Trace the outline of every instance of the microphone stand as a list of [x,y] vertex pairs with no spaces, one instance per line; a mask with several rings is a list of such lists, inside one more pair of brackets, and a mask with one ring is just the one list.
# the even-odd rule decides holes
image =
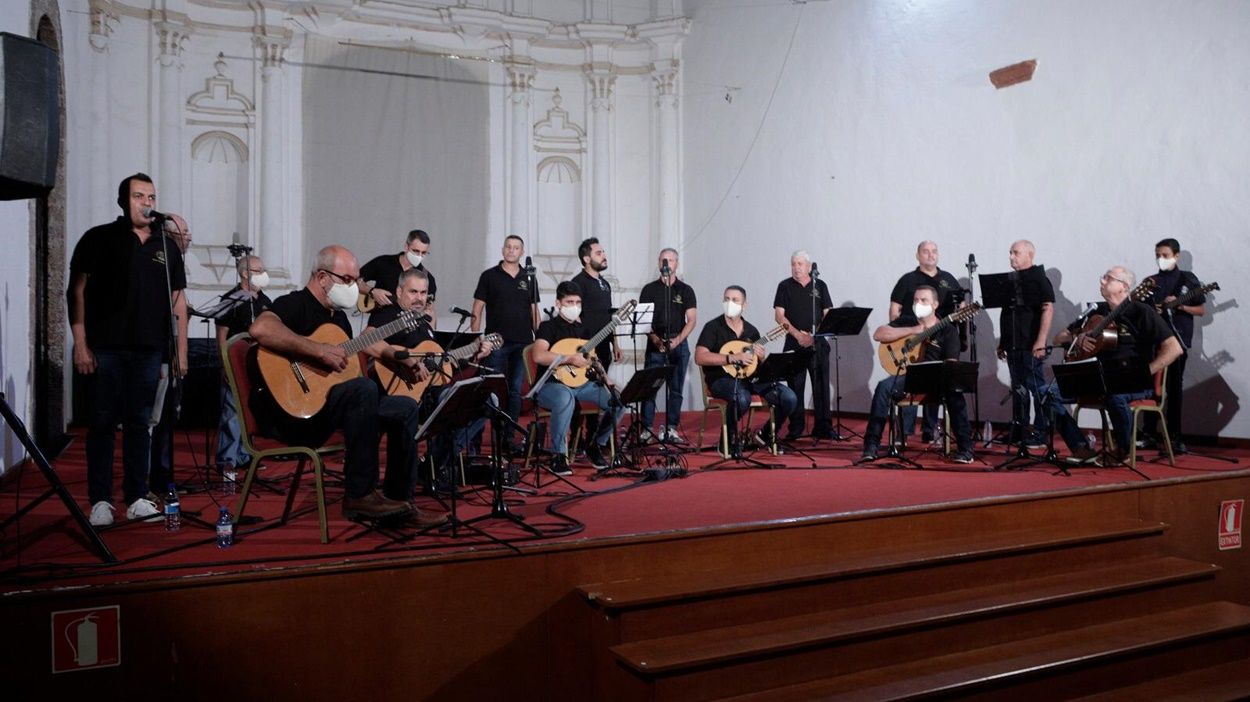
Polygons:
[[[974,314],[968,321],[969,349],[969,360],[974,363],[978,362],[978,351],[976,317]],[[974,254],[970,253],[966,265],[969,283],[965,291],[968,300],[975,300],[974,290],[975,286],[975,274],[978,267]],[[973,394],[974,398],[974,414],[973,427],[978,429],[981,425],[981,419],[979,397],[979,381],[974,387]]]

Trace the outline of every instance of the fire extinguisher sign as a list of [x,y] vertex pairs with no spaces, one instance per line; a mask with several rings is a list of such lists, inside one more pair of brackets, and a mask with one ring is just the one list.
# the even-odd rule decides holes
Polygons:
[[1220,508],[1218,534],[1218,550],[1240,549],[1242,545],[1242,526],[1245,503],[1244,499],[1222,501]]
[[51,612],[52,673],[59,673],[118,666],[120,662],[120,606],[114,606]]

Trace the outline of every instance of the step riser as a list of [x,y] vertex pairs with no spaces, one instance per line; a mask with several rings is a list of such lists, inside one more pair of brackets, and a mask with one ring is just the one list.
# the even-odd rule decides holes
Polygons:
[[[854,605],[999,582],[1023,577],[1073,571],[1080,568],[1159,553],[1161,540],[1153,538],[1139,538],[1120,541],[1088,545],[1057,551],[1053,550],[947,564],[919,570],[909,569],[867,576],[828,580],[804,585],[740,593],[617,612],[620,643],[726,626],[730,623],[743,624]],[[917,582],[924,582],[925,592],[917,592]]]
[[[773,657],[727,663],[655,679],[655,700],[696,701],[766,689],[960,651],[975,649],[1084,626],[1091,622],[1127,618],[1149,612],[1205,602],[1211,599],[1212,584],[1210,580],[1195,582],[1021,611],[980,619],[956,621],[920,629],[825,645],[812,649],[781,654]],[[633,676],[631,671],[619,668],[620,675]]]

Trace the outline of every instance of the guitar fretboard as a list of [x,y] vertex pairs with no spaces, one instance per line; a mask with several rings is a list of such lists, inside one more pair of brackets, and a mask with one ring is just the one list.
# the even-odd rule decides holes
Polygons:
[[586,354],[597,347],[621,322],[631,314],[636,302],[631,300],[620,308],[607,325],[587,341],[580,350],[580,353]]
[[381,327],[367,331],[339,345],[347,354],[355,354],[372,345],[387,338],[395,333],[415,328],[419,320],[413,311],[408,311],[403,313],[395,320]]

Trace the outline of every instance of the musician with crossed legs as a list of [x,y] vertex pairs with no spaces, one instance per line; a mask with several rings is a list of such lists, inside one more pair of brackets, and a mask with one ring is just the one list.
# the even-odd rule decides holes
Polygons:
[[[1163,315],[1182,344],[1183,354],[1169,366],[1167,382],[1166,424],[1174,453],[1187,453],[1188,449],[1182,439],[1182,425],[1184,376],[1189,350],[1192,346],[1194,327],[1194,317],[1206,315],[1206,296],[1201,292],[1202,284],[1194,273],[1178,269],[1178,257],[1182,248],[1176,238],[1166,238],[1156,243],[1155,250],[1159,272],[1147,278],[1155,283],[1149,303],[1165,307]],[[1145,447],[1157,446],[1157,417],[1153,413],[1146,416]],[[1199,292],[1184,304],[1175,304],[1181,296],[1191,295],[1193,290]],[[1169,302],[1175,305],[1166,310]]]
[[[265,384],[257,382],[250,403],[259,420],[282,440],[297,444],[320,445],[336,430],[341,431],[345,441],[344,469],[345,477],[344,516],[350,519],[379,519],[403,516],[415,511],[409,501],[413,495],[416,448],[413,438],[419,425],[417,402],[407,397],[381,396],[377,383],[362,375],[338,383],[329,390],[323,407],[310,418],[296,418],[284,413]],[[346,247],[333,245],[318,251],[306,287],[275,299],[271,308],[261,313],[248,331],[262,347],[289,359],[311,363],[336,373],[348,367],[348,355],[342,346],[314,341],[308,337],[323,325],[334,324],[350,338],[351,329],[344,311],[357,305],[359,270],[356,258]],[[379,467],[378,453],[381,429],[387,432],[387,467],[382,493],[378,493]],[[395,351],[388,346],[370,351],[393,361]],[[446,515],[428,518],[418,513],[418,521],[424,524],[440,522]]]
[[[935,310],[939,303],[936,289],[929,286],[918,286],[915,291],[910,315],[898,317],[875,331],[873,337],[879,343],[890,343],[924,332],[940,322]],[[869,420],[865,433],[861,462],[874,460],[878,457],[879,445],[890,411],[891,404],[903,396],[905,375],[893,375],[879,382],[874,392]],[[951,391],[942,399],[951,418],[957,449],[951,460],[956,463],[967,464],[974,461],[970,422],[967,415],[965,398],[961,392]],[[958,360],[960,347],[958,327],[949,325],[929,340],[924,352],[924,361]]]
[[[1158,373],[1178,358],[1183,352],[1180,343],[1154,308],[1149,305],[1130,299],[1130,292],[1135,288],[1136,278],[1132,271],[1122,266],[1114,266],[1100,278],[1100,293],[1104,300],[1094,309],[1094,314],[1105,316],[1117,310],[1115,322],[1117,343],[1114,348],[1097,351],[1096,356],[1105,366],[1122,366],[1134,363],[1148,363],[1150,374]],[[1130,402],[1152,396],[1153,389],[1144,389],[1139,391],[1109,395],[1106,404],[1116,448],[1111,460],[1119,462],[1127,456],[1132,424]],[[1075,340],[1075,346],[1088,353],[1098,348],[1099,341],[1087,334],[1082,334],[1078,322],[1057,334],[1054,341],[1056,345],[1069,345]]]
[[[598,379],[575,388],[564,385],[553,376],[549,377],[536,396],[537,404],[551,413],[548,428],[548,450],[554,455],[550,470],[557,475],[568,475],[572,473],[567,461],[567,435],[579,401],[595,401],[602,411],[595,436],[587,442],[585,454],[588,461],[598,470],[605,470],[610,466],[603,452],[625,408],[614,403],[606,375],[601,374]],[[557,286],[556,297],[557,316],[544,322],[538,327],[532,353],[540,378],[550,365],[556,364],[578,368],[588,368],[595,359],[589,359],[580,354],[570,354],[562,358],[551,351],[552,346],[564,338],[587,339],[599,330],[584,327],[581,320],[582,300],[580,287],[571,281],[564,281]]]
[[[737,444],[738,418],[749,409],[753,393],[761,396],[773,409],[777,424],[791,416],[798,404],[797,396],[792,389],[782,383],[774,381],[752,381],[749,377],[736,379],[724,370],[721,366],[749,364],[754,358],[761,362],[767,357],[767,350],[758,342],[761,338],[759,331],[741,316],[747,305],[745,288],[735,285],[725,288],[722,302],[724,314],[713,319],[704,325],[696,345],[695,362],[702,367],[711,395],[728,402],[727,424],[731,453]],[[778,427],[766,422],[764,427],[752,436],[759,446],[772,445]],[[727,354],[720,351],[729,341],[742,341],[754,344],[747,350]]]

